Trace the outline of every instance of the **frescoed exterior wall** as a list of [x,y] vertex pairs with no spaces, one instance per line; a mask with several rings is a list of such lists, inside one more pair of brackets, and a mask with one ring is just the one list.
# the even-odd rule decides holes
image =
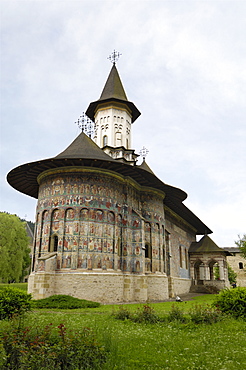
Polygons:
[[83,270],[120,271],[133,273],[156,272],[164,272],[163,252],[164,248],[164,213],[163,202],[164,194],[153,189],[142,189],[134,182],[101,170],[96,171],[69,168],[61,170],[51,170],[41,175],[39,179],[40,185],[39,196],[37,208],[37,216],[33,263],[33,271],[42,271],[44,267],[42,256],[48,253],[57,252],[56,270]]

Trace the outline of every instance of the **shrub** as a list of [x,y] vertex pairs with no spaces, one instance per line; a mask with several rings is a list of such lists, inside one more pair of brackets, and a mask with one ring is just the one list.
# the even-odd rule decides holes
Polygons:
[[4,352],[4,359],[3,369],[16,369],[21,370],[27,369],[31,370],[42,369],[59,369],[63,370],[70,369],[101,369],[102,365],[106,360],[107,354],[105,349],[97,340],[90,328],[85,328],[75,333],[69,330],[62,324],[55,328],[50,324],[43,328],[39,327],[32,328],[30,327],[18,327],[10,326],[0,337],[0,346],[2,344]]
[[30,311],[31,307],[31,295],[26,293],[20,289],[8,287],[7,288],[1,289],[0,292],[0,320],[6,319],[10,319],[14,316],[23,314],[25,312]]
[[222,312],[218,309],[214,308],[210,305],[194,305],[189,312],[190,317],[192,322],[196,324],[204,323],[209,324],[211,324],[219,321],[222,320],[223,316]]
[[213,307],[220,309],[223,313],[230,314],[236,318],[242,317],[240,318],[246,319],[246,288],[244,287],[238,287],[238,288],[222,290],[215,298],[214,302],[212,303]]
[[114,312],[113,315],[116,319],[122,320],[129,319],[132,321],[140,323],[155,323],[159,321],[160,321],[160,319],[152,307],[146,304],[133,313],[132,313],[127,309],[123,307],[119,308],[118,312]]
[[145,323],[155,323],[159,321],[160,321],[160,319],[152,307],[146,304],[147,305],[144,305],[140,308],[138,310],[132,317],[132,320],[136,322]]
[[89,301],[81,299],[66,295],[54,295],[43,299],[32,301],[33,303],[33,308],[37,308],[39,309],[43,308],[54,309],[54,308],[61,309],[69,309],[90,308],[95,308],[100,306],[100,303],[96,302]]
[[169,322],[174,321],[185,322],[186,320],[184,313],[178,305],[173,304],[170,311],[169,310],[167,318]]
[[237,274],[232,268],[229,264],[227,265],[228,269],[228,279],[231,285],[234,284],[236,284],[237,280]]
[[113,312],[113,314],[112,314],[116,319],[121,320],[131,319],[132,317],[132,315],[130,311],[126,308],[122,306],[120,306],[118,311],[117,312]]

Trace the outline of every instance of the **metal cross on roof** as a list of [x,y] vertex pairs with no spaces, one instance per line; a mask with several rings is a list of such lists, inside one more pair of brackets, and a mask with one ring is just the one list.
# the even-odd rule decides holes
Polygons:
[[122,54],[121,54],[115,50],[110,54],[112,55],[109,55],[108,59],[115,65],[119,58]]
[[86,116],[87,115],[83,112],[80,116],[76,122],[75,120],[75,122],[82,131],[83,132],[88,136],[91,138],[93,135],[94,137],[95,126],[94,122],[90,120],[90,118]]
[[140,150],[140,154],[143,158],[144,160],[149,152],[149,150],[143,146],[144,147]]

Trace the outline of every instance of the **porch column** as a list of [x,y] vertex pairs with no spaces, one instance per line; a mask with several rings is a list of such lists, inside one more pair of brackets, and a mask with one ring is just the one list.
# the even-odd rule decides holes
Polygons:
[[224,270],[223,261],[220,261],[219,264],[219,268],[220,280],[225,280]]

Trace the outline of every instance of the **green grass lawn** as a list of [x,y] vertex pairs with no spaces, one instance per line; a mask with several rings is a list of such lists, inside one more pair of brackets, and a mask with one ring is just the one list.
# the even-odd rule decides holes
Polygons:
[[[80,328],[87,327],[94,329],[102,342],[111,348],[111,354],[106,365],[103,369],[111,370],[116,369],[143,369],[147,370],[164,369],[174,370],[178,369],[187,370],[237,370],[246,368],[246,322],[229,318],[214,324],[200,324],[196,325],[190,322],[184,324],[176,322],[162,322],[151,324],[136,323],[129,320],[121,321],[114,318],[111,313],[118,310],[121,305],[103,305],[97,308],[69,310],[36,310],[26,315],[25,325],[32,326],[39,325],[43,327],[51,323],[56,326],[62,323],[70,330],[76,331]],[[164,315],[171,309],[172,305],[176,305],[188,312],[192,305],[212,302],[214,295],[196,296],[192,301],[182,302],[167,302],[150,304],[159,315]],[[139,304],[128,304],[123,306],[130,310],[135,311],[143,305]],[[0,322],[0,329],[9,324],[5,321]]]
[[12,287],[20,289],[26,292],[27,292],[27,283],[17,283],[5,284],[1,283],[0,285],[0,289],[2,289],[6,287]]

